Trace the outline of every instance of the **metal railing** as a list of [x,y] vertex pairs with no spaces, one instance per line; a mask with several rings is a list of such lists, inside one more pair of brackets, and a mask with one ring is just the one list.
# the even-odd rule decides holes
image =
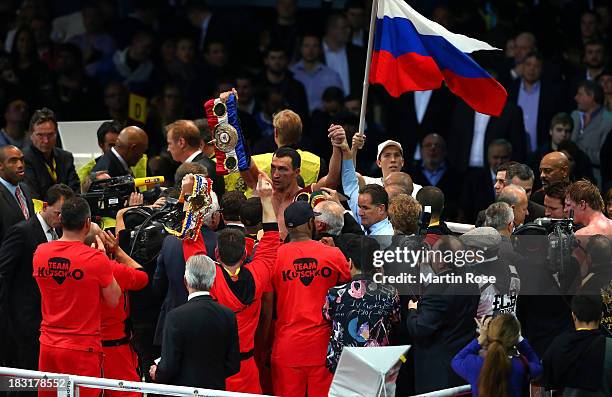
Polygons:
[[57,393],[58,397],[78,397],[80,387],[130,392],[147,393],[176,396],[219,397],[248,397],[263,396],[254,394],[232,392],[208,389],[151,383],[126,381],[122,380],[92,377],[36,371],[5,367],[0,367],[0,377],[31,379],[63,379],[57,389]]
[[458,395],[469,395],[471,388],[470,384],[441,390],[417,395],[411,397],[450,397]]

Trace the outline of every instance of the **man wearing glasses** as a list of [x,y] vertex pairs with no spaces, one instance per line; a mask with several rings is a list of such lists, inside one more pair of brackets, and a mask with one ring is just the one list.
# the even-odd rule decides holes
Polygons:
[[25,181],[30,188],[33,199],[45,201],[49,187],[58,183],[66,184],[75,192],[80,192],[80,183],[75,168],[73,155],[69,152],[56,147],[58,129],[57,122],[54,112],[46,107],[35,111],[30,121],[31,144],[24,149],[24,156],[26,165],[25,174]]

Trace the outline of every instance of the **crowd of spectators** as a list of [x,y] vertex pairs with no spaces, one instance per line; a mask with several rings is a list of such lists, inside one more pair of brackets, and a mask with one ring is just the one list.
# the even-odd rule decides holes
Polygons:
[[[390,97],[381,87],[370,87],[364,134],[358,133],[371,1],[347,0],[341,9],[324,0],[317,9],[299,8],[296,0],[277,0],[275,8],[233,8],[214,1],[129,1],[93,0],[74,9],[55,1],[25,0],[9,2],[0,9],[5,50],[0,53],[0,105],[4,110],[0,144],[0,365],[158,382],[287,396],[326,395],[345,346],[412,345],[386,390],[404,396],[470,383],[473,396],[519,396],[537,385],[575,395],[609,395],[612,385],[612,306],[612,112],[609,5],[603,2],[414,2],[414,8],[451,31],[487,41],[503,50],[473,57],[505,86],[509,98],[499,118],[476,112],[445,88]],[[249,169],[223,176],[218,170],[214,140],[202,105],[213,97],[225,101],[235,87],[239,120],[251,158]],[[193,242],[136,227],[160,208],[175,205],[193,192],[195,174],[212,180],[208,211]],[[112,177],[143,177],[164,175],[162,194],[133,192],[115,215],[97,216],[96,202],[75,196]],[[104,120],[96,133],[101,156],[77,167],[73,154],[62,148],[58,121]],[[455,254],[456,261],[375,262],[379,253],[400,250]],[[566,226],[575,244],[560,266],[546,236],[552,223]],[[457,283],[431,282],[474,274],[491,282]],[[423,276],[415,283],[380,282],[380,276]],[[144,98],[147,116],[140,120],[132,105]],[[459,253],[480,258],[473,266],[458,264]],[[144,245],[136,248],[138,233],[145,235]]]

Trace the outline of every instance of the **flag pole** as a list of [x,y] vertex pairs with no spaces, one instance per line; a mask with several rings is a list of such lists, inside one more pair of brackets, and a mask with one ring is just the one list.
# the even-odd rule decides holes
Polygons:
[[373,43],[376,20],[378,5],[378,0],[373,0],[372,4],[372,8],[369,28],[369,32],[367,52],[365,71],[361,103],[359,127],[358,132],[364,135],[365,123],[365,119],[367,104],[367,100],[369,85],[369,76],[370,72],[373,47]]

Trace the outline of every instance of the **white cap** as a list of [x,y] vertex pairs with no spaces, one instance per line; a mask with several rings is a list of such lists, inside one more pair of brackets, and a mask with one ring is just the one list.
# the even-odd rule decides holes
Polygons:
[[377,159],[380,159],[381,153],[382,155],[383,150],[389,146],[395,146],[399,148],[400,152],[403,157],[403,150],[401,145],[399,142],[392,140],[386,140],[378,145]]

